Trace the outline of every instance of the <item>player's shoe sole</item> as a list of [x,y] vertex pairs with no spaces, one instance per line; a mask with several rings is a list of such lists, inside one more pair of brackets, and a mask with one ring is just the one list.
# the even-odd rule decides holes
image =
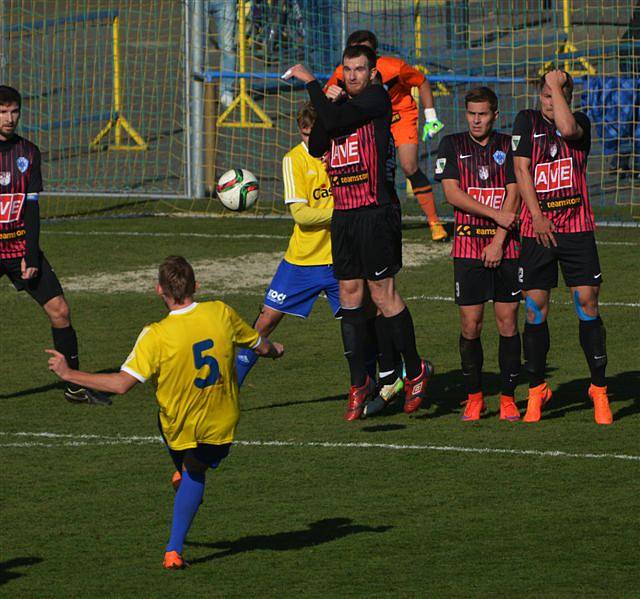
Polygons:
[[546,382],[529,389],[527,408],[523,421],[526,422],[538,422],[541,417],[541,412],[543,407],[548,404],[552,397],[552,393]]
[[353,421],[359,419],[362,415],[365,404],[372,396],[375,392],[375,382],[367,375],[365,383],[359,387],[352,386],[350,389],[347,409],[344,415],[344,419],[347,421]]
[[183,558],[178,552],[174,551],[169,551],[165,553],[163,564],[163,568],[172,570],[175,569],[179,570],[188,567],[188,565]]
[[500,395],[500,420],[504,420],[513,422],[520,420],[520,413],[515,403],[514,397],[505,395]]
[[397,378],[395,382],[391,384],[382,386],[377,396],[372,399],[365,404],[362,415],[364,417],[372,416],[379,413],[387,407],[393,400],[404,388],[404,383],[401,378]]
[[108,406],[112,405],[112,401],[105,395],[87,388],[82,388],[74,389],[67,387],[64,392],[64,396],[66,400],[72,403],[80,404],[97,405]]
[[588,391],[588,397],[592,400],[594,408],[594,419],[597,424],[608,425],[613,423],[613,419],[607,394],[607,387],[598,387],[592,384],[591,384]]
[[418,410],[423,400],[426,399],[426,391],[427,385],[434,373],[434,366],[427,360],[421,360],[421,373],[415,379],[411,380],[405,379],[405,401],[403,409],[405,413],[410,414]]
[[480,420],[482,412],[486,410],[486,406],[484,401],[482,391],[477,393],[469,394],[465,407],[464,413],[461,417],[461,421],[475,421]]

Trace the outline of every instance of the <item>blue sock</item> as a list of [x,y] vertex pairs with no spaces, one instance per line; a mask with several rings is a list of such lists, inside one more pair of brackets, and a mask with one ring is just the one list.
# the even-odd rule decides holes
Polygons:
[[183,470],[181,483],[174,500],[173,519],[170,539],[165,551],[176,551],[182,555],[184,541],[189,529],[202,501],[205,485],[205,473],[191,473]]
[[241,387],[246,377],[257,361],[259,356],[251,349],[240,348],[236,356],[236,367],[238,379],[238,387]]

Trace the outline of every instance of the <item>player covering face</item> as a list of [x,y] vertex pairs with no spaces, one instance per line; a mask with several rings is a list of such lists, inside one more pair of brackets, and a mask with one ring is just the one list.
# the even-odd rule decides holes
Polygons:
[[605,373],[607,358],[604,327],[599,312],[598,297],[602,276],[594,233],[594,215],[589,201],[586,177],[587,161],[591,143],[590,121],[584,113],[570,111],[573,83],[569,74],[558,69],[545,73],[540,82],[539,110],[524,110],[518,114],[514,123],[512,142],[516,177],[524,202],[521,217],[522,249],[520,260],[520,273],[527,314],[523,340],[526,370],[529,377],[529,394],[525,422],[537,422],[541,417],[541,410],[551,399],[552,393],[545,381],[546,357],[551,342],[547,322],[551,289],[558,286],[558,263],[566,284],[570,289],[579,321],[579,339],[591,373],[591,384],[586,394],[593,401],[595,421],[600,424],[611,424],[612,416],[608,400]]
[[111,393],[125,394],[137,384],[151,380],[155,386],[161,432],[176,470],[172,482],[176,493],[174,501],[172,526],[163,564],[168,570],[186,566],[182,554],[184,540],[203,499],[206,471],[217,468],[228,454],[233,441],[239,417],[238,389],[234,361],[236,347],[250,348],[259,355],[274,358],[282,357],[285,348],[277,343],[272,343],[244,322],[232,308],[220,301],[198,303],[193,299],[197,285],[192,267],[182,256],[168,256],[160,266],[156,291],[169,311],[167,318],[143,328],[131,352],[118,373],[89,373],[70,368],[64,356],[55,350],[45,350],[51,355],[48,368],[63,380]]
[[456,304],[459,308],[461,330],[459,345],[462,370],[467,393],[466,406],[462,419],[466,421],[479,420],[485,406],[482,383],[483,350],[480,335],[482,329],[485,303],[492,300],[500,338],[498,350],[501,376],[500,419],[514,421],[520,418],[514,399],[516,382],[520,369],[520,338],[517,325],[517,314],[521,294],[517,278],[519,247],[514,229],[519,201],[511,157],[509,153],[510,136],[495,132],[494,125],[498,117],[498,100],[494,92],[485,86],[471,90],[465,97],[465,111],[467,131],[444,137],[440,144],[436,166],[436,179],[442,182],[446,199],[454,208],[455,218],[453,254]]

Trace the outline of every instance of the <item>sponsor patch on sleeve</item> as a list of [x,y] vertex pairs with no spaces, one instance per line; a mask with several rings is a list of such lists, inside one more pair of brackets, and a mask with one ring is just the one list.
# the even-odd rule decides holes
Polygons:
[[438,174],[442,174],[444,170],[446,163],[447,159],[445,158],[438,158],[436,161],[435,169],[435,173]]

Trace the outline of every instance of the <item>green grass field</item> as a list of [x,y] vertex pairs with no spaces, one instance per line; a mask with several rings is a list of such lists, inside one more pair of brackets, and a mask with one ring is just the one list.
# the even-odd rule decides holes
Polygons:
[[[552,341],[548,372],[555,399],[538,425],[500,423],[497,416],[497,337],[489,311],[483,336],[489,412],[479,423],[461,423],[459,401],[463,396],[457,344],[457,311],[452,301],[452,266],[444,248],[430,244],[425,228],[406,224],[407,257],[417,256],[398,279],[413,314],[420,350],[436,364],[430,405],[411,418],[399,412],[349,424],[342,419],[348,382],[338,328],[322,298],[308,321],[286,318],[273,337],[286,345],[286,357],[257,364],[243,390],[238,442],[223,466],[209,477],[205,498],[184,550],[193,567],[181,572],[164,572],[160,564],[169,530],[173,497],[170,460],[158,438],[153,388],[141,385],[108,408],[70,405],[47,369],[44,348],[52,346],[47,319],[28,295],[15,293],[7,278],[0,285],[3,314],[0,341],[0,449],[2,453],[0,595],[15,597],[295,597],[392,597],[637,596],[640,584],[636,558],[640,533],[639,229],[602,228],[597,235],[605,280],[600,299],[608,336],[610,388],[615,423],[610,427],[597,427],[586,399],[587,369],[577,338],[577,320],[566,289],[555,291],[550,322]],[[41,243],[66,288],[80,342],[82,368],[93,370],[118,369],[145,323],[162,318],[164,308],[152,292],[153,269],[166,254],[181,253],[194,262],[203,287],[201,298],[222,297],[250,321],[254,318],[266,283],[287,243],[291,222],[238,219],[152,218],[45,222]],[[518,388],[519,405],[525,405],[525,384]]]

